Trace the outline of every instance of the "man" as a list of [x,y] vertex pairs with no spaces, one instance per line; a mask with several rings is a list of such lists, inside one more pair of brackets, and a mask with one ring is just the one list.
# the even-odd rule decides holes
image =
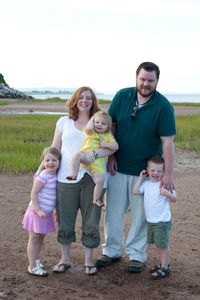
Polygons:
[[129,257],[129,263],[128,270],[131,272],[142,272],[146,260],[147,238],[147,230],[144,209],[143,195],[132,195],[132,188],[140,173],[146,166],[148,158],[157,155],[163,155],[165,166],[164,175],[161,184],[163,187],[169,190],[173,189],[173,164],[174,152],[173,137],[176,133],[174,114],[173,107],[163,95],[156,91],[160,72],[158,66],[150,62],[145,62],[140,64],[136,72],[136,87],[126,88],[118,91],[113,100],[109,109],[109,113],[112,118],[113,124],[113,132],[119,145],[119,150],[113,155],[109,157],[108,164],[108,170],[111,174],[108,181],[105,222],[105,244],[103,244],[103,256],[95,263],[100,267],[107,266],[114,262],[119,260],[123,249],[123,239],[124,241],[123,228],[125,215],[129,208],[131,214],[132,222],[124,248],[125,252]]

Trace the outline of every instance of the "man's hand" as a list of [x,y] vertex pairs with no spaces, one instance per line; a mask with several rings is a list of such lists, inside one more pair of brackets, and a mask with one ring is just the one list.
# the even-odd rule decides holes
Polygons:
[[173,180],[173,176],[171,175],[164,174],[164,175],[161,181],[160,186],[162,188],[166,189],[171,192],[175,189],[174,187]]
[[108,172],[112,175],[115,175],[117,170],[118,170],[118,167],[116,159],[114,155],[112,155],[108,157],[107,168]]

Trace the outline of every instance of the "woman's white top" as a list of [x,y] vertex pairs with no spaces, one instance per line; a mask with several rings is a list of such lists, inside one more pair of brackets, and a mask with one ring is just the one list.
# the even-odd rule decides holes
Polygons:
[[61,157],[61,161],[60,166],[58,172],[58,181],[61,182],[68,183],[72,183],[79,182],[82,178],[86,170],[81,167],[80,167],[78,172],[77,179],[72,181],[67,180],[66,177],[67,176],[71,175],[72,170],[71,169],[71,165],[72,157],[74,153],[80,151],[80,150],[85,138],[85,134],[84,131],[79,130],[75,127],[74,120],[70,119],[66,116],[60,118],[57,122],[56,126],[58,130],[62,133]]
[[[66,116],[60,118],[57,122],[56,126],[58,130],[62,133],[62,138],[61,136],[62,141],[61,146],[61,161],[57,176],[58,176],[58,180],[59,182],[70,183],[75,183],[80,181],[83,177],[86,172],[90,174],[92,177],[92,174],[88,171],[80,166],[77,177],[77,179],[72,181],[67,180],[66,177],[67,176],[71,175],[72,170],[71,169],[71,165],[72,157],[74,153],[80,151],[86,136],[84,132],[76,128],[75,125],[74,120],[70,119]],[[106,187],[106,185],[104,182],[104,187]],[[104,177],[107,178],[107,176]]]

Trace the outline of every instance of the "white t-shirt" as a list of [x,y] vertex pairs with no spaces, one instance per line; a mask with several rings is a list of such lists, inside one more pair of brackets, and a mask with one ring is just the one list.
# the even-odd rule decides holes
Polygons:
[[140,193],[145,195],[144,196],[144,206],[146,218],[148,222],[153,223],[163,222],[167,222],[171,220],[171,215],[169,201],[167,197],[163,196],[160,195],[160,182],[153,182],[149,179],[145,179],[142,183],[140,187]]
[[[60,182],[65,182],[72,183],[72,182],[72,181],[67,180],[66,177],[67,176],[71,175],[71,163],[72,157],[74,153],[80,151],[82,145],[85,138],[85,134],[84,131],[79,130],[75,127],[74,122],[74,120],[70,119],[66,116],[60,118],[57,122],[56,126],[58,129],[62,134],[61,159],[61,163],[57,174],[59,183]],[[77,179],[73,181],[73,182],[74,183],[80,181],[86,171],[86,170],[81,167],[80,167],[78,172]]]
[[[66,116],[60,118],[57,122],[56,126],[58,129],[62,134],[61,156],[61,161],[57,176],[58,176],[58,180],[59,182],[70,183],[75,183],[80,181],[86,172],[90,174],[92,177],[92,174],[88,171],[80,166],[77,177],[77,179],[72,181],[67,180],[66,177],[67,176],[71,175],[72,172],[71,167],[71,163],[72,157],[74,153],[80,151],[86,136],[84,132],[80,130],[75,127],[74,120],[70,119]],[[106,185],[104,182],[104,187],[106,187]],[[107,178],[107,176],[104,177]]]

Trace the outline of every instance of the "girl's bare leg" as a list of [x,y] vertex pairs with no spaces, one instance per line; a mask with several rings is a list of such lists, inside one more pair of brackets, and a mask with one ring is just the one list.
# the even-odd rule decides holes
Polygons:
[[40,234],[37,247],[36,252],[36,256],[37,258],[35,259],[39,259],[39,257],[43,243],[45,236],[45,234]]
[[[29,239],[27,247],[27,252],[29,263],[29,265],[31,269],[35,267],[36,267],[36,260],[41,249],[43,240],[44,240],[44,236],[41,242],[41,234],[39,234],[32,232],[29,231]],[[38,251],[39,249],[39,253]]]
[[101,196],[103,188],[104,182],[104,176],[105,178],[104,174],[98,173],[94,173],[95,182],[96,184],[94,189],[93,200],[93,204],[97,205],[98,206],[103,206],[105,205],[101,202],[99,200]]

